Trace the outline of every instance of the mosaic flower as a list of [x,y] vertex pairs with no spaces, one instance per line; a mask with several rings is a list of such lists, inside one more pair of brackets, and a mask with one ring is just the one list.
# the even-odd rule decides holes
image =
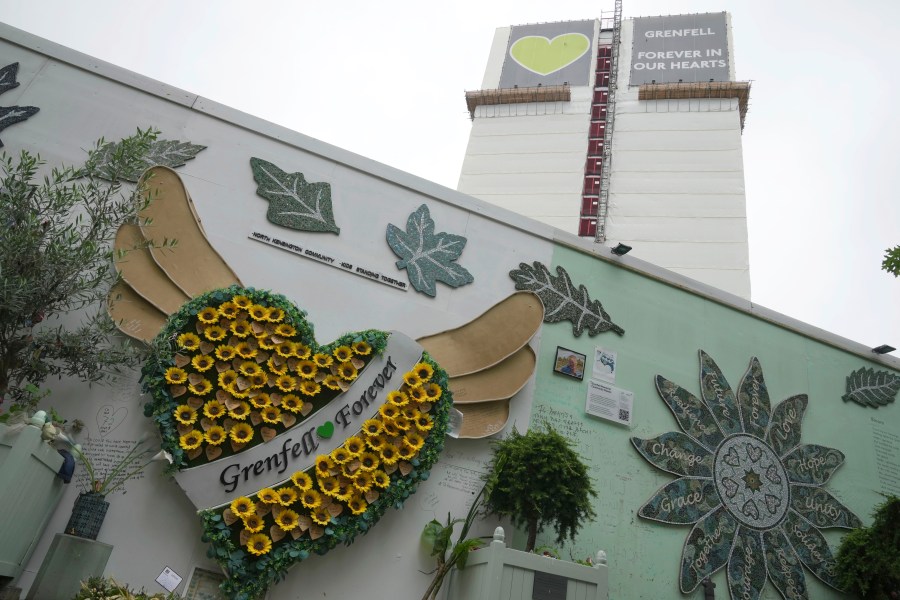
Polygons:
[[657,491],[637,512],[641,517],[670,524],[693,525],[681,552],[680,591],[690,594],[704,579],[726,566],[730,597],[758,600],[768,578],[785,599],[808,599],[805,567],[825,583],[836,588],[833,554],[819,528],[853,528],[862,525],[858,517],[822,487],[845,459],[839,450],[800,442],[801,423],[807,404],[807,395],[791,396],[772,409],[760,362],[753,358],[735,393],[712,358],[700,350],[701,399],[659,375],[656,379],[657,392],[674,414],[683,432],[669,432],[650,439],[631,438],[641,456],[659,469],[680,476]]

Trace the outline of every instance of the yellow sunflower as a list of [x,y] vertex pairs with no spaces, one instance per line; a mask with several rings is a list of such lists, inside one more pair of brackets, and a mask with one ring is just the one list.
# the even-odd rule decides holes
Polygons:
[[334,375],[328,374],[322,382],[322,385],[332,390],[337,390],[341,389],[340,383],[340,379]]
[[365,512],[367,507],[365,500],[357,496],[352,496],[348,501],[348,506],[354,515],[359,515]]
[[309,380],[305,380],[300,383],[299,387],[299,391],[303,394],[307,396],[314,396],[318,394],[321,390],[321,386],[314,381]]
[[178,346],[184,349],[191,350],[195,350],[199,348],[200,342],[200,338],[196,334],[189,332],[179,335],[176,341]]
[[362,433],[368,436],[374,436],[379,435],[382,431],[382,422],[377,419],[368,419],[363,422],[362,427]]
[[200,447],[204,439],[203,434],[196,430],[194,430],[180,437],[179,444],[182,449],[190,451]]
[[249,497],[242,496],[233,500],[230,505],[231,512],[240,517],[247,515],[254,514],[256,509],[255,504]]
[[327,455],[317,455],[315,466],[316,474],[320,479],[331,475],[331,471],[335,469],[335,462]]
[[183,369],[176,367],[171,367],[166,370],[165,375],[166,382],[170,384],[179,384],[184,383],[187,379],[187,373]]
[[283,309],[275,307],[270,307],[267,317],[267,321],[275,323],[281,322],[284,318],[285,314]]
[[419,378],[422,382],[426,382],[430,380],[433,375],[433,369],[431,365],[423,362],[415,365],[412,370]]
[[256,533],[261,531],[264,527],[264,523],[263,519],[254,513],[242,517],[243,524],[245,529],[251,533]]
[[214,341],[212,342],[220,341],[225,338],[226,334],[225,329],[217,325],[213,325],[206,328],[203,333],[207,340]]
[[234,349],[237,355],[245,359],[249,359],[253,358],[257,355],[258,351],[247,342],[243,341],[235,345]]
[[266,364],[268,368],[273,374],[280,375],[286,374],[288,370],[288,366],[286,362],[281,362],[280,364],[276,361],[276,357],[273,356],[268,359]]
[[205,403],[203,410],[204,415],[208,418],[213,419],[221,418],[225,413],[225,407],[218,400],[210,400]]
[[289,509],[281,511],[275,519],[276,524],[284,530],[289,531],[293,529],[299,525],[299,517],[298,513]]
[[271,397],[266,393],[259,393],[254,396],[250,396],[250,402],[254,408],[263,408],[272,404]]
[[204,372],[210,369],[214,364],[214,359],[207,355],[200,354],[193,357],[191,363],[196,370],[200,372]]
[[247,309],[253,304],[251,300],[246,296],[241,295],[237,295],[232,298],[232,302],[237,308],[242,309]]
[[212,386],[211,382],[204,378],[195,383],[188,386],[189,391],[193,394],[198,396],[202,396],[208,394],[212,390]]
[[236,336],[240,338],[245,338],[249,336],[252,330],[249,323],[245,320],[240,320],[231,322],[230,327],[231,332]]
[[249,315],[253,320],[258,321],[263,321],[267,320],[269,309],[259,304],[255,304],[248,308]]
[[238,378],[238,375],[236,371],[229,369],[222,372],[218,374],[218,384],[220,388],[228,389],[232,387],[236,382]]
[[221,316],[230,319],[234,319],[238,312],[239,312],[239,308],[232,302],[224,302],[218,307],[218,311]]
[[250,412],[250,406],[246,401],[242,401],[236,405],[232,408],[228,410],[228,415],[233,419],[242,420],[246,419]]
[[294,369],[298,376],[304,379],[313,379],[319,370],[317,366],[312,360],[300,360]]
[[431,430],[433,426],[433,423],[430,416],[426,414],[421,414],[415,421],[415,427],[421,432],[427,432]]
[[312,511],[311,516],[314,522],[320,525],[327,525],[330,521],[330,516],[329,512],[325,509],[321,507],[318,507]]
[[382,462],[388,465],[395,464],[400,458],[399,452],[397,447],[390,444],[385,444],[383,448],[382,447],[380,451],[380,455]]
[[379,408],[379,412],[383,419],[392,419],[399,415],[399,408],[392,404],[384,404]]
[[387,443],[386,438],[382,435],[375,436],[371,436],[366,439],[366,443],[368,447],[377,452],[381,450]]
[[231,440],[236,443],[246,443],[252,440],[254,433],[253,429],[249,423],[240,422],[233,425],[229,434]]
[[390,477],[384,472],[380,470],[372,471],[372,477],[374,485],[382,489],[387,487],[390,483]]
[[311,349],[306,345],[302,343],[298,342],[294,344],[293,356],[302,360],[308,359],[311,354]]
[[356,490],[363,492],[369,491],[373,485],[373,478],[371,472],[364,471],[360,471],[354,479],[353,481],[353,485]]
[[344,447],[351,456],[358,456],[365,448],[364,441],[360,437],[356,436],[351,436],[346,439],[343,445]]
[[268,335],[267,333],[263,332],[260,335],[256,336],[259,347],[264,350],[271,350],[275,348],[275,344]]
[[206,324],[210,324],[218,322],[219,314],[216,308],[209,307],[205,307],[197,313],[197,317],[199,321]]
[[280,356],[285,358],[292,357],[294,350],[294,343],[290,341],[283,341],[275,346],[276,353]]
[[293,413],[298,413],[302,411],[304,403],[296,394],[286,394],[281,401],[281,407],[286,410]]
[[339,487],[337,478],[333,476],[328,476],[330,477],[319,478],[318,483],[320,490],[327,495],[334,496],[339,493]]
[[409,460],[417,454],[416,449],[404,441],[397,448],[397,454],[401,460]]
[[248,378],[250,385],[252,389],[257,390],[265,386],[268,382],[268,378],[266,374],[262,371],[253,375]]
[[372,348],[367,342],[363,341],[359,341],[352,344],[352,349],[354,353],[361,356],[365,356],[371,353]]
[[423,447],[425,440],[423,436],[416,432],[409,432],[404,436],[404,441],[412,447],[417,451]]
[[207,430],[205,434],[205,439],[208,444],[215,446],[222,444],[228,437],[224,428],[218,425],[214,425]]
[[271,488],[265,487],[267,488],[263,488],[257,492],[257,497],[260,502],[271,505],[279,503],[278,494]]
[[316,490],[310,489],[302,492],[300,496],[300,501],[305,508],[312,509],[320,507],[323,501],[321,494]]
[[321,353],[317,353],[313,355],[313,361],[321,368],[325,368],[330,367],[333,362],[333,358],[329,355]]
[[397,425],[394,419],[389,420],[385,420],[383,423],[383,432],[385,436],[392,437],[396,437],[400,435],[401,430]]
[[296,388],[297,383],[295,378],[289,375],[280,375],[275,379],[275,384],[280,390],[284,392],[289,392]]
[[424,386],[426,396],[429,401],[435,401],[439,399],[442,395],[442,391],[440,387],[435,383],[429,383]]
[[266,554],[271,550],[272,544],[271,539],[263,533],[255,533],[248,538],[247,543],[247,551],[256,556],[260,556]]
[[281,414],[280,409],[274,406],[267,406],[260,411],[260,415],[262,419],[265,423],[274,424],[281,424]]
[[179,405],[174,412],[175,419],[180,423],[184,425],[190,425],[196,422],[197,418],[197,413],[193,408],[187,405]]
[[297,491],[292,487],[282,487],[277,490],[278,500],[280,505],[285,506],[289,506],[294,503],[297,499]]
[[415,402],[422,402],[426,400],[426,394],[424,388],[421,386],[415,386],[407,389],[407,394],[410,399]]
[[216,348],[215,354],[217,358],[222,361],[229,361],[233,359],[236,353],[234,347],[229,345],[221,345]]
[[406,373],[403,377],[405,384],[410,387],[414,387],[421,384],[422,380],[414,370],[410,372]]
[[306,491],[312,488],[313,481],[311,477],[306,472],[302,471],[297,471],[291,476],[291,480],[295,486],[302,491]]
[[378,467],[380,462],[378,455],[367,451],[365,451],[359,454],[360,469],[365,472],[369,472],[374,471]]
[[402,416],[403,415],[399,415],[394,418],[394,423],[398,429],[405,432],[406,431],[413,427],[413,423],[408,419]]
[[280,336],[285,337],[291,337],[296,334],[296,330],[291,324],[283,323],[275,327],[274,333]]
[[402,407],[408,404],[409,398],[406,394],[399,390],[395,390],[388,393],[387,397],[387,401],[393,405],[398,407]]
[[357,378],[358,373],[356,367],[352,363],[348,362],[343,362],[338,365],[337,370],[338,376],[347,381],[351,381]]
[[353,353],[349,346],[337,346],[332,352],[332,354],[338,362],[346,362],[352,357]]
[[405,418],[411,421],[415,421],[421,413],[418,408],[412,405],[407,405],[401,409],[401,415]]
[[330,455],[336,464],[342,464],[350,459],[351,457],[350,453],[343,447],[339,447],[332,451]]

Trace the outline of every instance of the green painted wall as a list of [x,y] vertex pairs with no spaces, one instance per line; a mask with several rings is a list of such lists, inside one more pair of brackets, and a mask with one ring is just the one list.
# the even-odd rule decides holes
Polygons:
[[[809,394],[809,405],[802,423],[802,444],[816,443],[841,450],[847,458],[825,487],[868,524],[873,506],[881,499],[873,436],[873,425],[900,435],[900,406],[895,404],[876,410],[841,401],[847,374],[863,366],[882,367],[716,303],[600,261],[558,245],[551,270],[563,265],[576,285],[584,283],[593,299],[599,299],[614,321],[625,329],[624,337],[612,333],[574,338],[569,322],[545,325],[542,332],[532,425],[547,417],[564,433],[577,440],[581,454],[589,463],[599,496],[596,502],[597,520],[580,534],[575,544],[562,549],[562,557],[584,558],[603,548],[609,555],[610,599],[681,598],[678,586],[680,555],[691,525],[667,525],[637,517],[637,511],[660,487],[677,478],[650,466],[628,441],[631,436],[646,438],[681,429],[654,387],[654,376],[660,374],[700,397],[698,349],[703,349],[715,359],[732,388],[736,389],[753,355],[761,362],[773,409],[783,400],[795,394]],[[583,383],[551,372],[557,345],[572,349],[592,357],[595,345],[618,351],[617,386],[634,392],[633,426],[629,428],[584,414],[590,363]],[[805,570],[811,598],[841,598]],[[719,597],[729,597],[724,568],[713,577]],[[832,547],[836,547],[845,529],[823,530]],[[780,598],[770,581],[765,588],[762,598]],[[540,536],[538,544],[553,544],[552,531]],[[701,587],[685,597],[703,597]]]

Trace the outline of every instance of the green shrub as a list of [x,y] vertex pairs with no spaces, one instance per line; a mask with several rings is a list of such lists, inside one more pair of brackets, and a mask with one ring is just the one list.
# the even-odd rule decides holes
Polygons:
[[859,528],[852,531],[843,538],[836,556],[836,568],[838,583],[849,592],[855,593],[867,600],[890,600],[897,597],[900,592],[900,498],[891,495],[886,501],[876,507],[872,526]]

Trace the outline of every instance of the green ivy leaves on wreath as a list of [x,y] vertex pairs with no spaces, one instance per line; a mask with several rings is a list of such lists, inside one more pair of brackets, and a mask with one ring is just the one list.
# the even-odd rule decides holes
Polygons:
[[841,397],[846,402],[851,400],[865,407],[878,408],[894,401],[900,386],[900,376],[887,371],[876,371],[871,368],[861,368],[849,375],[846,380],[847,384],[847,392]]
[[588,292],[584,285],[574,286],[567,272],[560,266],[556,267],[557,277],[552,276],[546,266],[535,260],[532,266],[521,262],[518,269],[511,270],[509,275],[515,282],[516,289],[532,291],[540,297],[546,310],[544,322],[553,323],[569,320],[573,323],[573,336],[578,337],[587,329],[590,337],[606,331],[612,331],[620,335],[624,335],[624,329],[612,322],[609,315],[598,300],[591,300]]
[[[26,120],[41,110],[37,107],[31,106],[11,106],[9,107],[0,107],[0,131],[13,124],[19,122]],[[0,70],[0,95],[19,86],[19,82],[16,81],[19,66],[18,62],[7,65]],[[0,142],[0,147],[4,146],[1,140]]]
[[440,281],[454,288],[473,282],[474,278],[469,271],[455,262],[460,256],[467,242],[465,237],[444,232],[435,233],[435,224],[431,217],[427,206],[423,204],[407,218],[406,232],[390,223],[387,228],[387,241],[394,253],[402,259],[396,262],[398,269],[406,269],[412,286],[418,291],[432,297],[436,296],[436,283]]
[[302,231],[340,233],[340,229],[336,224],[332,209],[331,187],[329,183],[322,182],[308,183],[301,172],[287,173],[272,163],[253,157],[250,161],[254,179],[258,185],[256,193],[269,201],[267,219],[274,224]]

